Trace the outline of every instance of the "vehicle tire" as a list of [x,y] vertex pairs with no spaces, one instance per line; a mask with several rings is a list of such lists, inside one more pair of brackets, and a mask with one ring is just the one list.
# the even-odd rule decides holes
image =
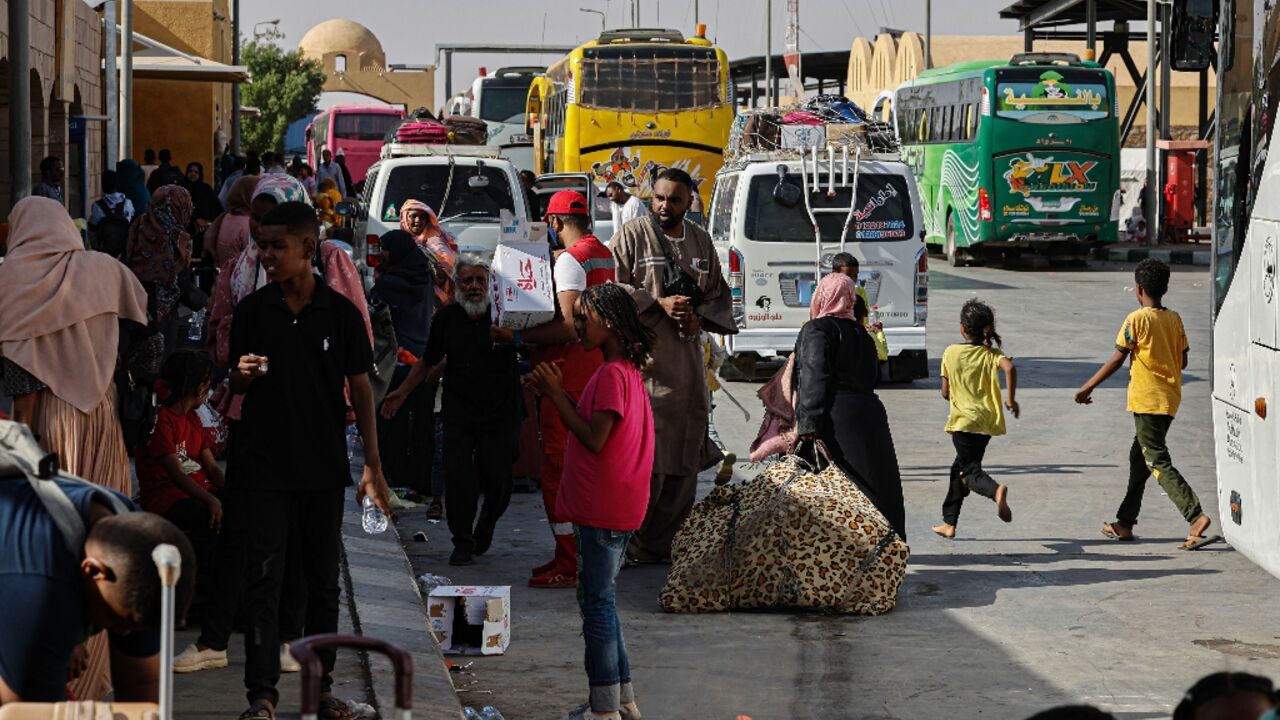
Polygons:
[[956,243],[956,233],[954,213],[948,212],[946,223],[945,249],[944,252],[948,265],[952,267],[961,267],[965,265],[964,259],[958,251]]

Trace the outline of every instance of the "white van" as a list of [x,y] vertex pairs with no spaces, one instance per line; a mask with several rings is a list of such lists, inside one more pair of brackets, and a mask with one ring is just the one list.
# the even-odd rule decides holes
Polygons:
[[505,209],[522,218],[530,218],[527,199],[516,168],[509,161],[498,156],[498,149],[482,146],[389,145],[384,146],[383,158],[369,168],[357,217],[356,231],[352,242],[357,266],[367,286],[371,286],[376,258],[370,263],[370,257],[380,254],[379,239],[384,233],[400,227],[399,211],[406,199],[419,199],[436,211],[444,227],[455,237],[460,252],[473,253],[490,260],[499,240],[499,213]]
[[[770,358],[792,353],[800,327],[809,319],[809,305],[818,275],[830,272],[832,256],[841,251],[840,235],[847,233],[843,250],[860,260],[859,281],[883,324],[889,348],[888,375],[891,380],[904,381],[927,377],[926,335],[928,268],[917,189],[910,168],[893,155],[864,155],[860,163],[790,150],[749,155],[725,165],[716,177],[708,225],[731,291],[739,334],[724,338],[726,350],[741,359]],[[857,177],[857,212],[850,218],[850,197],[855,173]]]

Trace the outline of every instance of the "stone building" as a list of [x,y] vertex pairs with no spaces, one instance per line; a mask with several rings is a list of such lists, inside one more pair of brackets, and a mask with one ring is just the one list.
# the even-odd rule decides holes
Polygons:
[[402,105],[410,110],[422,106],[434,108],[434,68],[409,70],[394,70],[388,67],[384,51],[376,36],[367,28],[356,22],[345,19],[331,19],[312,27],[301,39],[299,47],[304,56],[321,62],[325,77],[323,92],[343,92],[363,94],[392,105]]
[[99,195],[104,127],[100,121],[72,121],[77,117],[103,115],[102,62],[102,26],[100,14],[82,0],[30,0],[30,47],[22,49],[31,58],[31,100],[29,108],[13,108],[10,101],[9,82],[10,35],[8,19],[8,2],[0,0],[0,165],[0,219],[6,218],[12,204],[13,181],[10,172],[9,126],[12,112],[30,112],[32,128],[32,185],[39,183],[39,162],[48,154],[63,158],[66,171],[64,190],[69,210],[75,218],[85,216],[86,195],[90,201]]

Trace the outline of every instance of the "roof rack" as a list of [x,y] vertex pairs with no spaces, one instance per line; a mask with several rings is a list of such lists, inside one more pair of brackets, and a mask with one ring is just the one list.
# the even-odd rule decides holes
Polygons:
[[1082,61],[1079,55],[1072,53],[1048,52],[1025,52],[1013,55],[1009,63],[1010,65],[1031,64],[1039,65],[1058,64],[1081,65]]
[[412,157],[442,157],[446,156],[471,157],[490,159],[502,159],[500,147],[481,145],[468,145],[446,144],[433,145],[429,144],[387,143],[381,148],[380,159],[385,160]]
[[[818,117],[825,121],[819,124],[788,124],[783,121],[788,113],[805,111],[813,115],[813,111],[798,105],[788,107],[749,110],[740,114],[735,120],[724,156],[726,165],[754,161],[745,158],[764,157],[761,159],[788,160],[796,159],[813,147],[830,148],[837,152],[846,147],[850,155],[896,159],[900,148],[896,135],[891,125],[868,118],[856,123],[830,114]],[[822,128],[806,132],[798,128]]]
[[596,41],[601,44],[608,44],[620,42],[685,42],[685,36],[677,30],[658,28],[626,28],[603,31]]

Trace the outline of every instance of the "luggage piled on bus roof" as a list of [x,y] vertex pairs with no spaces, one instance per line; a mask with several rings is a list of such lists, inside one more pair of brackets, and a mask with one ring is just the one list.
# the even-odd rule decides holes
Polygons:
[[731,130],[726,156],[727,160],[754,153],[847,147],[852,151],[856,146],[872,152],[897,152],[898,144],[891,125],[876,120],[848,98],[840,95],[820,95],[807,99],[804,103],[781,108],[768,108],[749,110],[738,115]]

